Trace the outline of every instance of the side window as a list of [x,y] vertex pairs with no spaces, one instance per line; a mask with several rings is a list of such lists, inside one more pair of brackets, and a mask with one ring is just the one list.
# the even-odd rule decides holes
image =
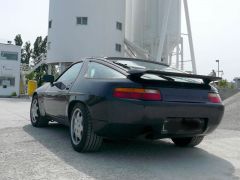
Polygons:
[[109,67],[98,63],[92,62],[90,62],[88,66],[88,69],[86,74],[85,77],[95,79],[123,79],[127,77],[125,76],[119,72]]
[[82,62],[80,63],[78,63],[69,68],[64,74],[60,76],[60,77],[57,81],[57,82],[61,82],[65,84],[66,85],[68,85],[74,82],[74,81],[77,77],[80,71],[83,64]]

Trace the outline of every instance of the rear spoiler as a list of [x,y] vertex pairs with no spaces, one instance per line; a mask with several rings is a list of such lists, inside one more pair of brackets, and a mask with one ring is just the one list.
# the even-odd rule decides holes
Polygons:
[[141,70],[137,69],[135,70],[129,70],[128,73],[129,74],[128,76],[131,80],[132,78],[134,79],[139,78],[145,74],[152,74],[162,76],[160,75],[165,76],[180,77],[189,78],[198,79],[202,79],[205,84],[209,84],[211,82],[221,80],[222,78],[211,76],[207,76],[191,74],[183,73],[167,72],[163,71],[151,70]]

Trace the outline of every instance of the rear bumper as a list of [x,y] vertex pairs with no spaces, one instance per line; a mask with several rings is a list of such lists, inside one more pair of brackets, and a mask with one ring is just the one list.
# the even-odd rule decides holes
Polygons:
[[94,121],[93,126],[96,133],[101,136],[108,137],[122,137],[126,138],[135,137],[148,133],[152,136],[156,138],[183,137],[201,135],[206,135],[215,130],[220,123],[224,112],[224,106],[221,104],[199,103],[188,103],[166,102],[154,102],[132,101],[120,100],[122,101],[110,101],[105,104],[107,109],[102,112],[106,112],[100,116],[101,118],[95,114],[93,116]]

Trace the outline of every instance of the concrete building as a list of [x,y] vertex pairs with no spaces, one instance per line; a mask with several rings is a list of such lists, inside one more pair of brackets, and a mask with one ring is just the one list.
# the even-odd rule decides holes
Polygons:
[[60,63],[60,67],[69,63],[77,61],[83,57],[102,56],[123,56],[124,52],[125,22],[125,0],[107,0],[103,1],[95,0],[77,0],[73,1],[59,0],[50,0],[49,22],[48,43],[47,64],[56,64]]
[[183,37],[188,37],[192,66],[192,72],[197,74],[196,67],[189,14],[187,0],[107,0],[103,1],[95,0],[77,0],[73,1],[59,0],[50,0],[49,19],[48,44],[47,58],[46,62],[49,66],[49,73],[52,65],[59,65],[61,72],[71,63],[75,62],[82,58],[87,57],[113,56],[118,57],[130,57],[148,59],[159,61],[177,68],[184,70],[184,50],[183,39],[181,30],[182,14],[182,7],[184,7],[188,33]]
[[0,44],[0,96],[10,96],[14,94],[15,92],[19,97],[20,79],[20,71],[21,51],[21,47],[10,44]]

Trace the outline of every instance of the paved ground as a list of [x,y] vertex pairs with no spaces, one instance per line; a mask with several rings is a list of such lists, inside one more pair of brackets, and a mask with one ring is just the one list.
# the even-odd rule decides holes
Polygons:
[[0,99],[0,180],[22,179],[27,180],[38,179],[52,179],[56,180],[60,179],[97,179],[106,180],[110,179],[129,180],[135,179],[168,180],[184,180],[188,179],[201,180],[223,180],[240,179],[240,113],[239,109],[240,105],[240,94],[239,94],[225,101],[226,107],[226,113],[222,124],[216,132],[207,138],[198,148],[190,149],[177,148],[169,141],[159,141],[155,142],[141,141],[133,141],[104,144],[102,151],[98,153],[90,154],[80,154],[73,151],[71,147],[67,128],[59,125],[53,125],[44,129],[37,129],[32,127],[29,122],[29,109],[30,103],[28,100],[10,99]]

